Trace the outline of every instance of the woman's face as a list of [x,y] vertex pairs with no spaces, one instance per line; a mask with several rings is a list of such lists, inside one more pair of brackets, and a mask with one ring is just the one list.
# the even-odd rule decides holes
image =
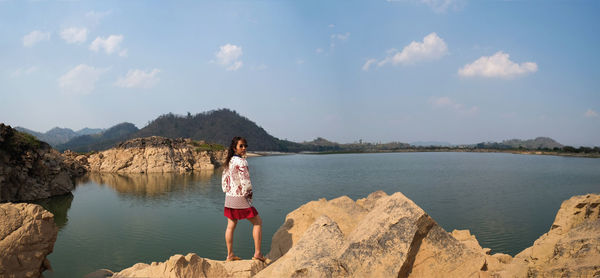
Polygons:
[[247,143],[242,140],[238,140],[237,144],[236,145],[235,152],[237,155],[244,156],[246,153]]

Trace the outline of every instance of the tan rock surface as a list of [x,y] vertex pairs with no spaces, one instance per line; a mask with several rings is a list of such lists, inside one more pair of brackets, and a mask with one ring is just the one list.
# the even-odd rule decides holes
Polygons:
[[267,257],[272,260],[276,260],[284,254],[296,243],[308,228],[316,219],[324,214],[335,221],[340,228],[343,234],[347,234],[352,231],[361,219],[367,214],[367,210],[357,204],[347,196],[343,196],[329,201],[323,198],[316,201],[311,201],[288,214],[283,225],[277,230],[273,237],[270,251]]
[[[329,201],[322,200],[311,202],[288,215],[288,219],[298,219],[298,214],[306,221],[318,216],[308,214],[312,213],[321,214],[306,230],[302,230],[303,225],[296,226],[292,234],[301,236],[289,251],[258,274],[256,277],[406,277],[410,275],[416,277],[430,277],[435,274],[443,273],[447,277],[460,277],[477,276],[485,261],[483,252],[475,252],[466,247],[436,224],[425,212],[410,200],[399,192],[389,196],[382,192],[375,192],[365,199],[361,199],[354,203],[368,212],[354,215],[359,221],[354,220],[351,225],[346,222],[346,231],[329,215],[324,213],[333,210],[329,206],[342,202],[345,207],[351,207],[349,198],[340,198]],[[274,247],[277,240],[274,235]],[[346,216],[342,217],[336,216],[343,220]]]
[[200,150],[191,139],[173,139],[157,136],[150,137],[133,139],[121,143],[114,148],[90,155],[84,159],[83,157],[76,157],[78,161],[87,161],[87,169],[91,172],[136,173],[165,173],[169,172],[182,173],[193,171],[211,170],[223,163],[225,159],[226,151],[208,150]]
[[45,257],[52,252],[57,235],[58,229],[54,223],[53,215],[38,205],[21,203],[16,204],[10,203],[2,203],[0,207],[0,277],[39,277],[45,269],[50,268],[50,263]]
[[588,194],[587,195],[575,196],[563,202],[558,212],[549,232],[537,239],[532,246],[522,251],[502,270],[498,271],[498,276],[509,277],[519,276],[560,277],[600,277],[600,194]]
[[114,274],[112,278],[139,277],[152,277],[175,278],[180,278],[195,277],[202,278],[223,277],[242,278],[251,277],[260,271],[265,267],[265,263],[255,260],[244,260],[228,262],[212,260],[199,257],[194,253],[190,253],[185,256],[179,254],[171,256],[166,262],[152,262],[151,264],[139,263]]

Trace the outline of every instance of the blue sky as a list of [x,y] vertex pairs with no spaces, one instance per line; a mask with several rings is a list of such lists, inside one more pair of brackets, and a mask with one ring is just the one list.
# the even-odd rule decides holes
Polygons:
[[44,132],[56,126],[77,130],[84,127],[106,128],[122,122],[130,122],[141,128],[157,116],[170,112],[177,114],[197,113],[220,108],[231,108],[254,121],[276,137],[296,141],[308,141],[320,136],[337,142],[440,141],[462,144],[518,138],[525,139],[547,136],[567,145],[600,145],[600,16],[600,1],[479,1],[457,0],[333,1],[24,1],[1,0],[0,9],[0,122]]

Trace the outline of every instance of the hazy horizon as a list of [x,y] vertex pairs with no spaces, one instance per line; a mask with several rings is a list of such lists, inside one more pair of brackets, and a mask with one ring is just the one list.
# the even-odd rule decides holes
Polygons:
[[0,122],[43,132],[57,126],[78,130],[82,128],[108,128],[122,122],[130,122],[141,128],[160,115],[171,112],[178,115],[193,114],[221,108],[229,108],[248,118],[277,138],[300,142],[322,137],[340,143],[365,142],[401,142],[434,141],[458,144],[549,137],[564,145],[579,146],[596,146],[600,145],[600,57],[600,16],[600,1],[484,1],[450,0],[312,1],[189,1],[167,2],[128,1],[26,1],[0,0],[0,36]]

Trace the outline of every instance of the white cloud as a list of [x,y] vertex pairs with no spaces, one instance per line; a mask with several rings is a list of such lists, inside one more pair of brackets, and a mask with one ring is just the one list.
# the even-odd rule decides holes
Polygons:
[[32,66],[28,68],[20,68],[16,70],[12,73],[10,75],[11,78],[16,78],[34,73],[35,72],[39,69],[37,66]]
[[438,13],[442,13],[446,12],[449,8],[453,8],[456,10],[460,9],[464,5],[466,0],[386,0],[389,2],[408,2],[408,1],[426,5],[430,7],[434,12]]
[[120,49],[120,45],[123,40],[123,35],[110,35],[110,36],[104,39],[105,38],[98,37],[91,43],[89,49],[96,52],[100,51],[100,49],[104,49],[107,54],[111,54],[115,52]]
[[328,26],[329,28],[333,28],[336,26],[333,24],[329,24]]
[[306,62],[302,59],[298,59],[297,58],[296,63],[300,65],[305,63]]
[[476,114],[479,110],[478,106],[473,106],[469,108],[465,107],[463,104],[455,102],[455,101],[447,97],[430,97],[429,102],[433,108],[440,109],[448,109],[452,111],[456,112],[462,115],[467,115]]
[[218,64],[226,68],[226,70],[235,71],[242,67],[243,63],[240,59],[243,54],[242,47],[230,44],[226,44],[221,46],[219,51],[215,55]]
[[585,112],[585,116],[588,117],[598,117],[598,113],[595,111],[591,109],[589,109]]
[[322,48],[318,48],[314,51],[318,54],[323,53],[324,50]]
[[350,34],[351,33],[347,32],[344,34],[333,34],[329,37],[331,38],[330,42],[330,46],[331,48],[335,48],[337,40],[338,41],[347,41],[350,36]]
[[85,28],[70,27],[70,28],[63,29],[60,34],[61,36],[66,42],[71,44],[76,43],[82,43],[86,41],[87,37],[88,30]]
[[43,32],[36,30],[35,30],[30,33],[24,36],[23,39],[23,45],[26,47],[31,47],[37,43],[45,40],[49,40],[50,38],[50,33],[48,32]]
[[377,62],[377,60],[375,59],[368,59],[365,63],[362,68],[363,71],[367,71],[369,70],[371,65]]
[[124,49],[122,50],[117,54],[121,57],[127,57],[128,55],[128,49]]
[[160,73],[160,70],[155,68],[146,72],[142,70],[137,69],[133,70],[129,70],[124,78],[120,78],[115,82],[115,86],[126,88],[151,88],[155,86],[158,82],[160,80],[157,76],[158,73]]
[[378,63],[379,68],[380,67],[391,62],[393,65],[402,64],[412,64],[421,61],[439,59],[448,53],[448,49],[446,44],[443,39],[438,36],[435,32],[434,32],[424,37],[423,42],[419,42],[413,41],[408,45],[403,48],[401,53],[394,49],[389,50],[386,58]]
[[96,83],[99,79],[102,74],[108,70],[108,69],[97,68],[83,64],[80,64],[63,75],[58,79],[58,84],[61,89],[67,93],[80,94],[87,94],[91,93],[94,89]]
[[508,78],[536,72],[538,68],[537,64],[533,62],[527,62],[519,64],[514,62],[509,59],[509,54],[499,51],[491,56],[483,56],[472,63],[464,66],[458,72],[459,75],[465,77],[473,77],[477,76],[486,77],[499,77]]
[[96,25],[100,23],[101,19],[111,14],[113,12],[109,10],[107,11],[100,12],[94,11],[90,11],[85,14],[86,18]]

